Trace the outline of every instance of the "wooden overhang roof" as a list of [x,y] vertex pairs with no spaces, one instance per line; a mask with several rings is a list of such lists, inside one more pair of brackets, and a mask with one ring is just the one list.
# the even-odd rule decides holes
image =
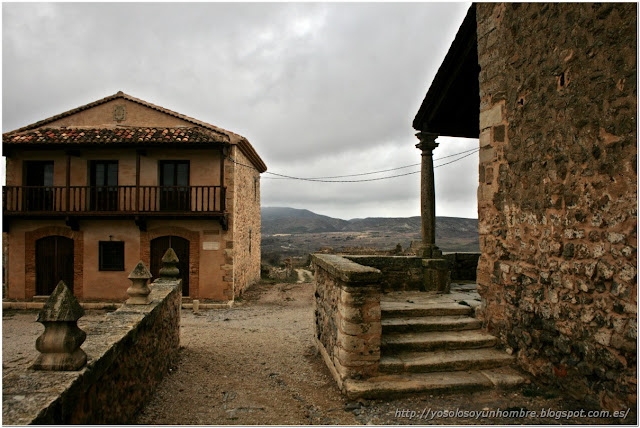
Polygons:
[[[102,137],[112,136],[110,144],[127,144],[131,143],[144,144],[158,143],[169,144],[165,139],[167,132],[177,137],[171,141],[176,144],[213,143],[226,143],[237,145],[242,152],[260,173],[265,172],[267,168],[265,163],[245,137],[193,118],[150,103],[119,91],[115,94],[15,130],[2,134],[3,150],[8,146],[14,146],[26,144],[32,147],[46,143],[48,148],[58,144],[65,144],[74,141],[78,144],[83,142],[94,144],[98,142],[103,142]],[[194,125],[193,127],[158,128],[150,127],[134,127],[92,128],[84,129],[80,127],[54,128],[45,128],[47,124],[116,99],[124,99],[177,118],[181,119]],[[148,137],[148,141],[141,141]],[[93,134],[94,139],[89,138]],[[160,136],[165,131],[164,135]]]
[[480,108],[479,79],[480,68],[478,64],[476,14],[476,5],[472,4],[452,44],[431,85],[413,122],[413,129],[443,136],[474,138],[479,138],[479,112]]

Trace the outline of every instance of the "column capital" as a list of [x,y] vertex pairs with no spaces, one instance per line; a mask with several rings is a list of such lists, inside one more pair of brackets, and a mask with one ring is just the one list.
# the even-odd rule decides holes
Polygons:
[[427,154],[431,154],[430,152],[434,150],[439,144],[434,141],[440,136],[438,134],[423,132],[419,132],[414,135],[420,140],[420,143],[416,144],[416,148],[422,150],[424,155],[426,150]]

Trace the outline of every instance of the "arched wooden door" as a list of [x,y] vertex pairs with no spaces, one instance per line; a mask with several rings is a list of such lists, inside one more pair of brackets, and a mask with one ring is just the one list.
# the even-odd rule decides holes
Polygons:
[[36,255],[35,259],[36,271],[36,295],[50,295],[61,280],[65,281],[70,290],[73,291],[74,263],[74,240],[61,236],[49,236],[36,240]]
[[151,263],[150,269],[154,279],[159,276],[159,271],[162,266],[162,258],[168,248],[173,248],[179,260],[178,268],[182,279],[182,296],[189,296],[189,250],[190,242],[186,239],[176,236],[163,236],[151,240],[150,247]]

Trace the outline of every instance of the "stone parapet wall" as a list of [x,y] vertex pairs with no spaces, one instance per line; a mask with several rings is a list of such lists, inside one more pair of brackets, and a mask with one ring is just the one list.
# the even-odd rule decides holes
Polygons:
[[179,346],[180,324],[181,286],[179,281],[154,282],[150,296],[152,303],[145,305],[124,305],[119,309],[106,315],[104,320],[86,329],[87,338],[82,347],[89,359],[87,364],[82,370],[65,372],[28,370],[23,372],[13,372],[3,378],[3,423],[15,425],[38,424],[58,425],[63,424],[124,424],[131,423],[135,414],[149,398],[177,355]]
[[345,255],[344,257],[356,263],[366,266],[372,267],[380,270],[380,285],[383,292],[395,291],[418,290],[424,289],[424,271],[422,263],[422,258],[418,257],[371,255]]
[[[413,256],[364,255],[342,255],[346,258],[359,264],[375,268],[381,271],[380,283],[382,292],[417,290],[425,291],[425,267],[422,258]],[[451,280],[467,280],[472,281],[476,279],[476,272],[480,253],[445,253],[441,258],[446,260],[451,273]]]
[[344,257],[336,255],[314,254],[311,259],[315,269],[316,285],[314,307],[316,343],[339,386],[344,389],[344,382],[351,379],[363,379],[377,374],[380,357],[381,325],[380,292],[380,282],[381,272],[377,269],[360,265]]
[[478,266],[478,290],[485,304],[482,313],[485,325],[513,350],[521,366],[542,380],[554,383],[575,397],[613,410],[635,405],[637,398],[637,67],[637,5],[632,3],[578,4],[505,4],[477,3],[477,18],[480,96],[480,154],[478,201],[481,255]]
[[478,261],[481,253],[463,252],[457,253],[443,253],[442,258],[448,261],[451,272],[451,280],[454,281],[459,280],[472,281],[476,280]]

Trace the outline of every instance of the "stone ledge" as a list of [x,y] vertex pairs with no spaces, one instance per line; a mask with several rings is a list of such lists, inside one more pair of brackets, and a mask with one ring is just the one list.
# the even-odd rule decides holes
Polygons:
[[[43,308],[45,301],[2,301],[2,310],[39,310]],[[80,305],[85,309],[116,309],[122,306],[122,302],[85,302],[79,301]]]
[[400,256],[378,255],[345,255],[344,257],[356,263],[377,268],[384,271],[385,268],[396,269],[406,269],[411,267],[418,268],[422,267],[421,262],[422,258],[415,256]]
[[[87,365],[77,372],[38,371],[30,369],[12,372],[3,379],[3,423],[17,425],[35,424],[102,423],[125,423],[131,415],[129,409],[150,394],[155,384],[147,379],[139,387],[139,397],[131,397],[126,394],[104,397],[104,377],[113,376],[114,364],[123,363],[122,359],[130,359],[133,365],[139,362],[135,352],[152,356],[158,350],[162,359],[170,359],[177,350],[178,343],[173,344],[171,338],[165,344],[171,348],[156,349],[159,337],[146,337],[151,329],[162,329],[166,331],[165,338],[174,334],[179,341],[178,331],[170,332],[165,329],[165,324],[179,325],[179,319],[171,321],[162,316],[167,310],[179,305],[180,283],[154,284],[150,296],[153,302],[146,305],[124,305],[119,309],[105,315],[104,319],[86,328],[87,338],[82,347],[88,356]],[[93,397],[98,401],[107,399],[110,404],[108,411],[98,402],[92,404],[100,408],[84,408],[93,401],[89,396],[89,392],[100,393],[100,399]],[[149,360],[150,370],[158,369],[157,361]],[[134,348],[142,342],[153,349]],[[135,373],[124,373],[125,378]]]
[[384,399],[409,394],[439,394],[458,391],[472,391],[492,388],[507,389],[516,387],[529,382],[528,378],[515,368],[508,367],[504,368],[480,370],[401,374],[386,374],[363,380],[347,379],[341,384],[341,389],[350,400],[362,397],[373,399]]
[[366,266],[361,265],[342,256],[326,254],[312,254],[312,262],[339,279],[350,284],[370,283],[374,283],[378,282],[382,275],[380,270]]
[[[42,309],[44,302],[18,301],[13,301],[9,302],[2,302],[2,310],[37,310]],[[97,302],[79,302],[84,309],[100,310],[105,309],[117,309],[121,307],[123,303]],[[201,309],[227,309],[234,306],[234,300],[230,300],[225,302],[205,303],[201,302],[199,308]],[[182,309],[192,309],[193,305],[191,302],[182,302]]]
[[[234,307],[234,300],[230,300],[226,302],[212,303],[199,303],[199,310],[212,309],[226,309]],[[193,303],[189,303],[183,302],[181,307],[184,309],[193,309]]]

